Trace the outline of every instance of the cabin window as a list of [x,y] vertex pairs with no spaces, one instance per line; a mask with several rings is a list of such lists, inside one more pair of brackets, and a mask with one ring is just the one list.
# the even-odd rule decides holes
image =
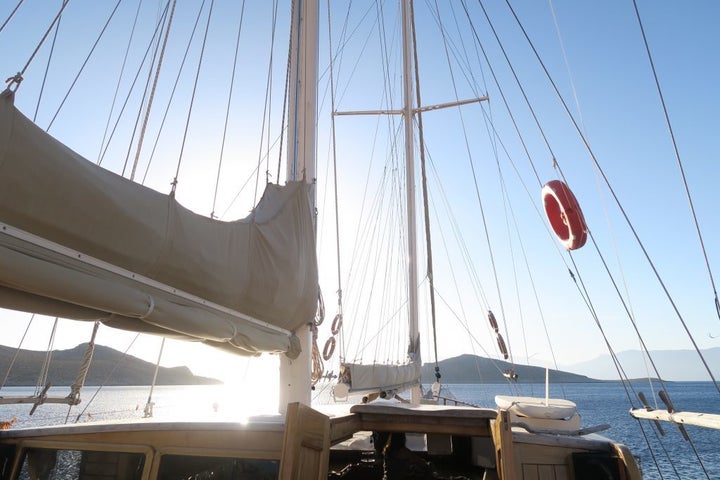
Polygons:
[[213,457],[205,457],[181,455],[162,455],[158,475],[158,480],[238,480],[243,479],[276,480],[279,472],[279,461],[262,459],[248,459]]
[[85,480],[133,480],[141,478],[145,459],[145,455],[140,453],[68,450],[41,448],[27,448],[25,452],[25,456],[20,474],[18,478],[24,480],[73,480],[81,478]]

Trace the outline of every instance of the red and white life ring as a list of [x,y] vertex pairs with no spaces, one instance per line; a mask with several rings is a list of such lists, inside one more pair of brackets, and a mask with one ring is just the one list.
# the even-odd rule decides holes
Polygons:
[[554,232],[563,245],[569,250],[579,249],[587,242],[587,228],[582,211],[573,193],[565,183],[559,180],[553,180],[543,185],[542,192],[543,203],[546,215]]

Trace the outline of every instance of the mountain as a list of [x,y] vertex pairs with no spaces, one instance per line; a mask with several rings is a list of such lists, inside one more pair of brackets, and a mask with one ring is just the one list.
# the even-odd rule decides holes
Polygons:
[[[709,381],[710,377],[701,362],[697,352],[693,350],[658,350],[649,352],[662,378],[669,381]],[[618,374],[609,355],[603,355],[591,360],[563,367],[564,368],[582,374],[591,375],[595,378],[618,380]],[[628,378],[645,378],[649,375],[655,377],[656,373],[647,371],[651,364],[645,361],[642,354],[639,350],[631,350],[618,353],[617,356]],[[706,362],[716,377],[720,374],[720,347],[701,350]]]
[[[438,362],[443,383],[503,383],[507,381],[503,372],[513,367],[507,362],[469,354],[465,354]],[[544,383],[546,376],[546,368],[524,365],[515,365],[514,370],[518,376],[517,383]],[[582,383],[599,381],[587,376],[551,369],[549,373],[549,379],[551,383]],[[435,363],[425,363],[422,370],[422,383],[433,383]]]
[[[152,383],[155,365],[105,346],[96,345],[91,363],[85,383],[87,385],[148,385]],[[52,352],[48,377],[48,381],[54,385],[69,385],[73,384],[80,368],[87,346],[87,342],[68,350],[56,350]],[[35,386],[46,356],[44,351],[20,350],[6,383],[7,386]],[[169,368],[161,367],[158,372],[156,385],[198,385],[223,383],[218,380],[194,375],[187,366]],[[0,346],[0,375],[4,376],[16,352],[15,348]]]

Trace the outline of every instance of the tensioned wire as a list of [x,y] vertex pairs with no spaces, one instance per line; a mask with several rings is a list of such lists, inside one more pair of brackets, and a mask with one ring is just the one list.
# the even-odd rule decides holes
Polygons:
[[587,150],[593,163],[596,167],[624,218],[638,245],[641,249],[659,284],[664,292],[674,311],[700,358],[717,391],[720,392],[720,387],[708,365],[667,287],[645,247],[631,221],[603,170],[598,160],[561,94],[530,39],[511,6],[506,0],[509,8],[521,29],[540,64],[557,97],[561,103],[568,117]]
[[709,278],[714,294],[714,301],[719,320],[720,318],[720,304],[714,279],[700,227],[681,158],[664,97],[646,35],[637,5],[637,1],[633,0],[633,4],[639,28],[641,32],[645,48],[662,108],[669,135],[671,139],[675,156],[681,175],[688,202],[702,251]]
[[191,117],[201,69],[211,18],[214,5],[214,0],[211,0],[209,11],[207,17],[206,25],[199,59],[196,70],[194,83],[187,115],[186,118],[185,127],[175,174],[170,195],[174,197],[176,192],[181,165]]
[[10,21],[24,1],[25,0],[19,0],[19,1],[16,5],[3,23],[0,27],[0,33]]
[[[717,390],[720,392],[720,388],[716,381],[686,324],[675,303],[665,285],[656,268],[628,217],[591,148],[589,144],[563,98],[558,91],[557,87],[546,68],[532,42],[526,32],[510,3],[506,0],[508,6],[518,25],[521,29],[547,77],[563,107],[590,155],[593,163],[601,175],[613,197],[624,218],[653,271],[656,277],[672,306],[701,359]],[[707,476],[705,469],[694,445],[691,441],[693,450]],[[604,265],[606,265],[605,261],[593,238],[593,243]],[[639,336],[639,332],[635,323],[634,318],[630,314],[630,320]],[[595,315],[597,325],[600,327],[599,320]],[[633,404],[632,399],[628,393],[629,401]],[[592,239],[592,233],[588,230],[589,235]],[[616,287],[616,292],[622,297]],[[587,296],[587,291],[583,285],[583,287]],[[603,337],[607,340],[603,331]],[[607,274],[610,275],[609,269]],[[654,365],[651,358],[651,363]],[[613,284],[615,285],[614,279]]]

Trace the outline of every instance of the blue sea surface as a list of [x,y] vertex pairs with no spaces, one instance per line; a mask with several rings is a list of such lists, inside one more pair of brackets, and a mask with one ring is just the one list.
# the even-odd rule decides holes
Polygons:
[[[635,420],[628,412],[630,403],[623,385],[618,382],[551,385],[550,396],[554,398],[566,398],[576,402],[584,427],[609,424],[612,428],[600,433],[628,446],[640,462],[644,478],[649,480],[670,479],[720,479],[720,431],[690,426],[685,427],[693,444],[686,442],[675,425],[663,422],[664,436],[660,436],[652,422]],[[64,405],[45,404],[39,407],[33,416],[29,416],[30,405],[0,405],[0,421],[17,417],[16,427],[21,427],[115,419],[142,418],[143,410],[149,394],[149,387],[105,387],[98,392],[97,387],[86,387],[83,391],[83,403],[71,409]],[[248,413],[247,408],[235,413],[232,407],[238,404],[237,397],[228,397],[222,385],[207,386],[156,386],[153,395],[154,417],[158,419],[239,419]],[[720,395],[711,382],[673,382],[665,385],[677,410],[720,414]],[[445,392],[450,392],[459,400],[482,406],[493,407],[495,395],[545,396],[545,386],[538,384],[524,384],[513,386],[506,384],[447,385]],[[0,397],[14,395],[31,395],[35,388],[19,387],[6,387],[0,391]],[[654,407],[658,392],[652,393],[648,383],[633,383],[634,392],[643,391]],[[250,399],[259,407],[273,405],[273,399],[259,395]],[[66,388],[52,388],[50,394],[68,394]],[[634,393],[630,392],[636,407],[640,405]],[[659,400],[656,408],[665,408]]]

